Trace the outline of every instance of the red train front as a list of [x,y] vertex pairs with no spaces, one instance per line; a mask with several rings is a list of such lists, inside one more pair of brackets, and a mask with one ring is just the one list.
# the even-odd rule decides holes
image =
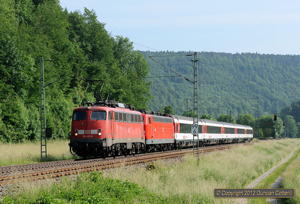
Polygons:
[[104,101],[106,102],[89,103],[85,104],[86,106],[74,109],[73,113],[71,135],[69,146],[70,146],[70,151],[82,157],[93,156],[104,156],[126,155],[132,153],[137,153],[145,150],[145,139],[142,121],[141,113],[124,107],[126,106],[121,103],[117,103],[113,101]]

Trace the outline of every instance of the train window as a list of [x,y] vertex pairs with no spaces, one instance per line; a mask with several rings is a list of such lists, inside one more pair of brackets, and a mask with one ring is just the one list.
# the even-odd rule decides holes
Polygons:
[[93,111],[91,114],[91,115],[90,119],[95,120],[106,120],[106,111]]
[[73,116],[73,120],[76,121],[81,120],[85,120],[86,118],[86,112],[74,112]]
[[202,125],[198,125],[198,133],[202,133]]
[[219,133],[220,135],[221,131],[221,127],[209,126],[207,126],[207,133]]
[[247,134],[252,134],[252,130],[251,129],[247,129]]
[[191,124],[180,124],[180,133],[191,133]]
[[135,115],[133,114],[131,114],[131,122],[134,123],[135,122],[134,118],[135,120]]
[[237,134],[245,134],[245,133],[244,129],[237,129]]
[[126,113],[121,113],[123,114],[122,118],[123,116],[123,122],[126,122]]
[[149,117],[149,124],[151,124],[151,117]]
[[110,115],[110,120],[113,120],[113,112],[111,110]]
[[131,120],[131,114],[126,114],[127,116],[127,122],[129,122],[130,124]]
[[225,126],[225,134],[234,134],[235,133],[235,129],[233,128],[226,128]]
[[119,113],[119,121],[122,122],[123,120],[123,114],[121,113]]
[[115,121],[119,121],[119,113],[117,112],[115,112]]

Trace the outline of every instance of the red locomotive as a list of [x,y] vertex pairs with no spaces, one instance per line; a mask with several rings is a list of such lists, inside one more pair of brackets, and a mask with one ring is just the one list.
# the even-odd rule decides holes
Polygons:
[[122,155],[120,154],[126,155],[132,153],[137,153],[145,149],[145,140],[144,129],[142,121],[142,113],[137,111],[126,108],[124,104],[111,101],[103,101],[105,102],[90,103],[86,103],[87,106],[81,107],[74,109],[73,114],[70,147],[70,151],[82,157],[93,156]]

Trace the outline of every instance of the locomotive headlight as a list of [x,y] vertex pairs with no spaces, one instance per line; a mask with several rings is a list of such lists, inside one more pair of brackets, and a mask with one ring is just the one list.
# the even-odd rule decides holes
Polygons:
[[99,131],[98,135],[101,136],[101,133]]
[[99,127],[98,132],[99,137],[101,134],[101,129]]
[[78,136],[78,133],[76,131],[75,136]]

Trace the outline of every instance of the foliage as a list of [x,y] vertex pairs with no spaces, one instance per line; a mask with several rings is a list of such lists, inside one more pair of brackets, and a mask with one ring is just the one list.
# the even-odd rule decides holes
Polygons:
[[[114,38],[106,31],[104,23],[99,22],[94,11],[86,9],[83,14],[77,11],[71,12],[62,9],[57,0],[3,0],[0,6],[0,91],[0,141],[7,142],[20,142],[26,140],[38,140],[40,133],[40,68],[42,64],[41,57],[44,57],[44,67],[46,102],[47,126],[53,128],[53,138],[67,139],[70,133],[71,117],[73,108],[79,105],[84,97],[84,92],[88,85],[87,93],[88,101],[95,97],[98,101],[103,97],[133,105],[139,109],[148,109],[147,105],[151,98],[150,89],[151,82],[145,80],[149,71],[148,65],[142,54],[134,49],[129,39],[119,36]],[[104,82],[104,85],[100,96],[99,91]]]
[[[285,134],[287,134],[287,137],[293,138],[291,137],[300,137],[300,100],[298,100],[293,102],[292,101],[291,105],[287,106],[283,108],[279,115],[282,119],[283,117],[283,121],[285,124]],[[297,131],[296,133],[294,132]]]
[[25,192],[20,192],[21,195],[16,195],[12,194],[4,198],[2,202],[5,203],[76,203],[144,203],[162,203],[171,202],[167,199],[148,191],[144,188],[140,188],[137,184],[127,181],[115,180],[103,177],[101,172],[93,172],[90,174],[84,174],[80,175],[73,181],[66,179],[57,184],[53,183],[49,186],[42,187],[35,189],[34,196],[32,191],[27,194]]
[[154,162],[149,162],[146,167],[146,170],[149,171],[156,170],[158,167],[156,163]]
[[[276,112],[279,113],[282,107],[287,106],[291,100],[295,100],[299,98],[295,93],[300,92],[299,77],[300,59],[300,55],[280,55],[249,53],[238,53],[234,54],[228,53],[204,52],[198,52],[199,63],[198,80],[199,110],[200,114],[207,113],[217,118],[222,114],[227,114],[231,111],[232,116],[237,118],[239,114],[243,114],[262,115],[272,114]],[[153,52],[147,51],[141,53],[145,56],[150,68],[149,81],[152,81],[151,92],[153,99],[149,104],[150,109],[155,110],[159,110],[166,105],[172,105],[176,113],[181,115],[185,111],[187,111],[186,103],[187,99],[193,97],[193,84],[180,77],[167,77],[163,78],[160,76],[175,76],[175,74],[151,59],[149,56],[179,73],[188,79],[193,79],[193,64],[190,57],[185,56],[191,52]],[[295,117],[295,121],[300,121]],[[287,83],[286,79],[289,79]]]
[[166,114],[170,114],[175,115],[175,113],[172,106],[170,105],[166,106],[165,106],[162,111],[162,113]]
[[232,114],[223,114],[219,116],[217,120],[217,121],[231,123],[235,123],[235,119],[230,115]]
[[208,114],[202,114],[201,119],[205,119],[215,121],[217,121],[212,115]]
[[285,123],[285,126],[286,136],[290,138],[296,138],[297,136],[298,130],[294,117],[290,115],[286,115],[284,119]]
[[250,126],[254,124],[255,119],[253,115],[249,114],[245,113],[247,114],[239,114],[238,118],[236,119],[236,123],[239,124],[244,125],[248,125]]
[[185,111],[182,115],[182,116],[191,117],[197,117],[197,114],[192,110],[190,111]]

